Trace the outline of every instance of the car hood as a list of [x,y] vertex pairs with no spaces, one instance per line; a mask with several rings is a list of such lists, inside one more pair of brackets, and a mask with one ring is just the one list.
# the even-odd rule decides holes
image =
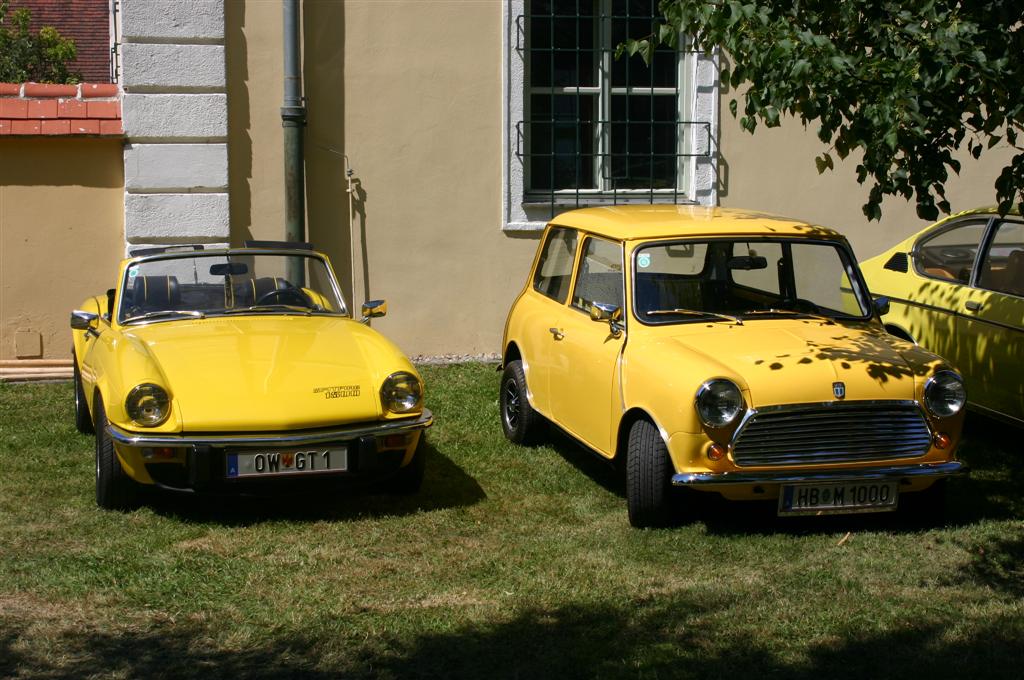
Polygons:
[[718,374],[700,378],[727,377],[747,388],[751,406],[835,401],[834,384],[842,381],[846,400],[915,399],[916,378],[930,373],[937,358],[915,350],[913,345],[902,342],[867,324],[848,325],[830,324],[811,319],[747,320],[742,326],[714,324],[712,333],[706,324],[685,325],[662,341],[674,345],[676,350],[700,355],[709,368],[718,367]]
[[214,318],[153,324],[131,330],[125,334],[142,346],[167,380],[166,386],[180,415],[183,431],[276,431],[320,427],[376,419],[382,416],[378,393],[382,380],[394,370],[415,370],[401,352],[381,335],[348,318],[273,315],[266,316]]

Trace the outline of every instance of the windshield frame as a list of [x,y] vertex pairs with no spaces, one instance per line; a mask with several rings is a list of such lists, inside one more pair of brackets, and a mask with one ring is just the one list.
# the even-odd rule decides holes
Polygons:
[[[658,327],[723,321],[721,313],[708,312],[703,317],[694,315],[678,319],[654,322],[642,319],[638,313],[636,275],[638,270],[637,259],[641,250],[649,247],[718,242],[748,243],[756,241],[794,244],[798,243],[828,246],[837,249],[845,272],[852,286],[852,293],[867,312],[860,316],[845,314],[840,315],[787,313],[774,316],[766,314],[748,316],[744,314],[735,315],[743,322],[784,318],[812,318],[816,316],[824,316],[835,322],[868,321],[876,317],[874,302],[849,243],[844,239],[816,238],[799,235],[780,235],[757,233],[708,236],[698,235],[636,242],[629,255],[630,315],[643,326]],[[703,310],[690,310],[699,313]]]
[[250,311],[252,315],[326,316],[351,318],[351,312],[338,284],[337,278],[327,257],[317,251],[272,248],[220,248],[205,250],[185,250],[161,253],[131,258],[123,261],[116,291],[116,302],[110,322],[123,327],[132,327],[164,322],[185,320],[194,321],[198,318],[206,318],[239,315],[239,311],[232,314],[203,312],[203,317],[197,317],[185,311],[179,316],[155,319],[137,319],[133,321],[131,317],[121,320],[121,313],[124,303],[127,275],[133,266],[156,261],[193,259],[207,257],[256,256],[274,255],[305,258],[319,260],[325,268],[332,290],[342,309],[335,311],[307,311],[302,313],[284,308],[272,310],[264,309]]

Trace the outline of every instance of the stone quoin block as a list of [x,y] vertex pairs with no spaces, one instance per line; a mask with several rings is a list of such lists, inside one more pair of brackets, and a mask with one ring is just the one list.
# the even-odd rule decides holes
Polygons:
[[170,2],[147,0],[121,0],[122,42],[151,42],[176,40],[182,42],[218,41],[224,39],[224,0],[177,0]]
[[125,195],[125,233],[128,241],[134,243],[149,241],[159,241],[170,238],[227,241],[229,237],[229,222],[228,195],[224,193],[205,194],[186,193],[164,194],[130,194]]
[[172,88],[176,90],[225,88],[225,59],[223,45],[134,44],[129,43],[122,46],[123,84],[126,91],[167,89]]
[[226,94],[126,94],[123,99],[123,116],[125,133],[130,137],[137,137],[171,140],[216,139],[225,139],[227,135],[227,121]]
[[152,190],[226,189],[228,184],[227,149],[226,144],[133,144],[125,149],[125,184],[129,192]]

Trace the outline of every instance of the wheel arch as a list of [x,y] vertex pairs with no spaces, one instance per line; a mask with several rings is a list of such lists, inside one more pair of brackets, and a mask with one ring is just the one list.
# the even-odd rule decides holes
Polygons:
[[510,362],[518,360],[523,361],[521,352],[516,341],[509,341],[504,350],[500,368],[502,368]]
[[[621,461],[625,459],[625,453],[628,447],[629,437],[631,428],[637,421],[644,420],[648,421],[657,429],[664,439],[664,431],[653,416],[645,409],[641,407],[634,407],[627,410],[623,415],[619,422],[616,439],[616,443],[613,460]],[[666,440],[666,447],[668,443]]]

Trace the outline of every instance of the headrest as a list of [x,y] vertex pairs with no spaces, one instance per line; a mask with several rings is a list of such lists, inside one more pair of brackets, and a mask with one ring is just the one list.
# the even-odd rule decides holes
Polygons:
[[170,309],[180,301],[180,291],[177,278],[173,276],[137,276],[134,281],[132,302],[135,306],[155,310]]

